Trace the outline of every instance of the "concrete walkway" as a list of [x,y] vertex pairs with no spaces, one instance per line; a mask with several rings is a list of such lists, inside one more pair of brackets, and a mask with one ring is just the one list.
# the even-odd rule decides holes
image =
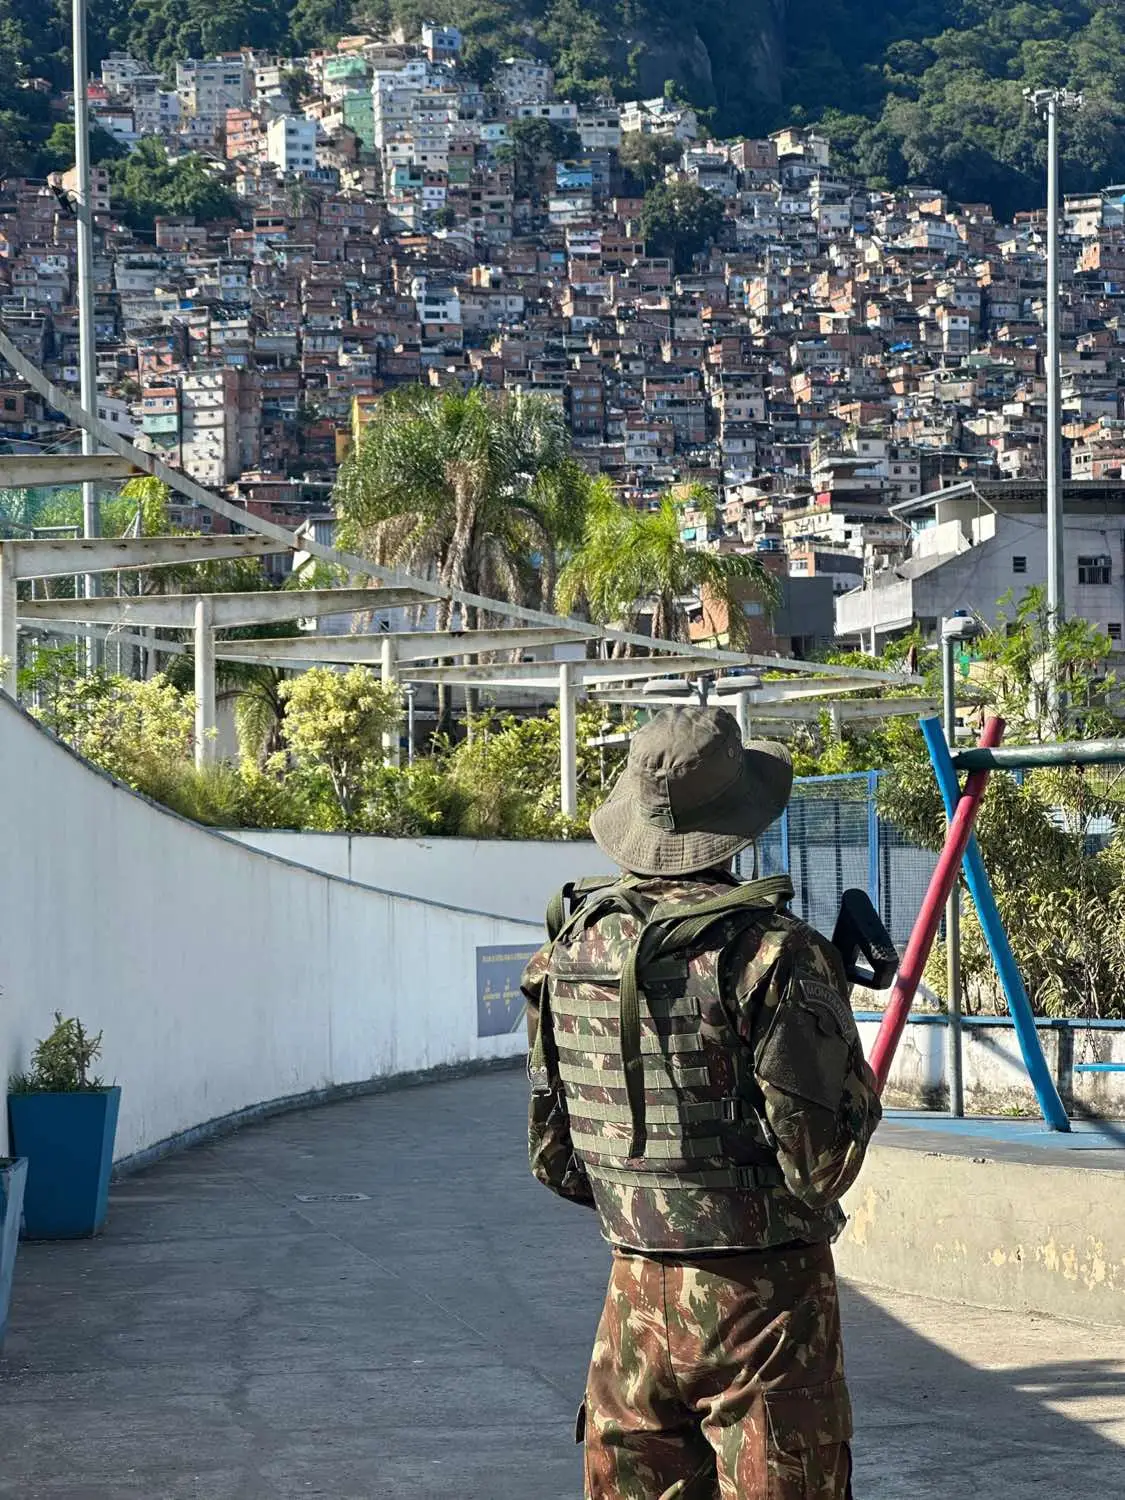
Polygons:
[[[0,1362],[0,1495],[26,1500],[286,1500],[300,1495],[365,1500],[578,1500],[581,1462],[570,1439],[608,1258],[590,1215],[553,1200],[524,1169],[524,1078],[507,1072],[358,1100],[274,1121],[170,1159],[115,1188],[108,1232],[99,1242],[21,1247],[9,1344]],[[1125,1357],[1119,1333],[966,1309],[850,1288],[846,1295],[849,1365],[858,1422],[856,1500],[1104,1500],[1125,1491]]]

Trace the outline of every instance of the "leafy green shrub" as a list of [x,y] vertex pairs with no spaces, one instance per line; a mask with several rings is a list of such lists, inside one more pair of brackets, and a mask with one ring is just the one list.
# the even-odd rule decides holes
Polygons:
[[438,760],[426,758],[406,767],[383,766],[376,770],[371,779],[368,799],[364,807],[365,831],[389,837],[418,837],[455,835],[463,831],[471,800]]
[[141,769],[134,784],[137,790],[184,817],[207,826],[222,828],[267,828],[298,829],[308,825],[309,809],[298,788],[267,773],[247,758],[238,766],[227,763],[197,767],[191,762],[153,762]]
[[55,1028],[48,1037],[38,1042],[32,1054],[31,1067],[27,1073],[12,1076],[9,1082],[9,1092],[16,1094],[47,1092],[72,1092],[100,1090],[106,1087],[100,1078],[89,1076],[89,1068],[101,1054],[102,1032],[91,1037],[77,1018],[64,1018],[60,1011],[55,1011]]
[[558,709],[542,717],[521,720],[514,717],[477,720],[473,737],[449,752],[445,761],[446,772],[465,800],[458,830],[465,837],[525,839],[569,839],[587,837],[590,813],[600,804],[625,758],[625,746],[601,750],[586,743],[605,727],[602,709],[582,709],[577,716],[578,817],[565,819],[560,812],[560,731]]
[[283,683],[280,690],[287,709],[280,733],[294,756],[306,766],[318,768],[327,774],[345,825],[349,827],[361,808],[366,785],[374,770],[383,760],[385,736],[396,734],[401,716],[401,697],[394,687],[382,683],[369,669],[357,666],[344,673],[317,667]]
[[191,758],[194,729],[194,698],[182,693],[160,674],[144,682],[99,671],[88,676],[70,675],[65,670],[60,673],[48,705],[31,712],[79,753],[128,785],[144,791],[146,782]]

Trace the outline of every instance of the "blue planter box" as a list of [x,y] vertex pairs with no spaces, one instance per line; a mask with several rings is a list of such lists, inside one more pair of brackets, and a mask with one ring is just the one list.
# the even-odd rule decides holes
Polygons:
[[14,1268],[20,1231],[27,1167],[26,1159],[0,1159],[0,1351],[3,1346],[7,1325]]
[[120,1087],[69,1093],[36,1093],[8,1095],[10,1135],[15,1153],[28,1159],[28,1173],[24,1199],[24,1237],[30,1239],[67,1239],[94,1236],[103,1226],[106,1218],[113,1149],[120,1099]]

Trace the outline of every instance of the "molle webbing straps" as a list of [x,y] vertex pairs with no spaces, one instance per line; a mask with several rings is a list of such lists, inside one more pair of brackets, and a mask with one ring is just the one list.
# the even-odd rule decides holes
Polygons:
[[645,1152],[645,1086],[641,1044],[640,1006],[643,983],[641,978],[645,964],[668,954],[689,949],[716,923],[726,918],[781,906],[793,898],[793,886],[788,876],[776,876],[743,884],[698,904],[687,906],[681,902],[660,903],[654,906],[623,966],[620,982],[620,1045],[631,1123],[629,1158],[641,1158]]
[[[549,940],[553,944],[569,936],[575,927],[587,925],[608,911],[617,910],[632,916],[643,926],[653,905],[632,888],[638,883],[636,877],[625,875],[620,877],[591,877],[568,883],[552,896],[548,905],[545,920]],[[550,1025],[549,986],[544,983],[541,994],[538,1025],[529,1063],[529,1072],[533,1080],[538,1072],[541,1077],[547,1068],[546,1034]],[[587,905],[586,897],[595,894],[599,898]]]

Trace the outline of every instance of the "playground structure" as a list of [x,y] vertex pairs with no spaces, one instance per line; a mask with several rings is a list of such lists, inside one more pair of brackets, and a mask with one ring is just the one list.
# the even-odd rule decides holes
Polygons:
[[[993,717],[986,722],[978,747],[951,755],[938,720],[924,719],[921,726],[948,818],[947,838],[901,962],[870,1062],[883,1089],[945,907],[962,867],[1014,1023],[1023,1058],[1043,1116],[1051,1131],[1069,1132],[1070,1121],[1046,1063],[1029,1000],[1002,923],[973,830],[991,771],[1044,767],[1125,764],[1125,739],[1000,748],[1005,726],[1003,720]],[[958,789],[957,770],[968,771],[964,789]],[[1096,1068],[1117,1070],[1117,1064],[1091,1064]]]

